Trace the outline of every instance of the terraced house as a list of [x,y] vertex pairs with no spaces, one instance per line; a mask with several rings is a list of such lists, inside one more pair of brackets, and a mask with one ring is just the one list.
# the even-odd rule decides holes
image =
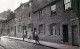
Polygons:
[[80,36],[79,29],[79,17],[78,19],[79,14],[78,16],[79,12],[78,13],[79,9],[79,2],[76,0],[33,0],[33,5],[32,3],[33,7],[33,30],[35,31],[36,28],[38,35],[39,33],[39,39],[45,41],[59,43],[61,43],[73,45],[79,45],[80,42],[79,41],[80,38],[78,37]]
[[80,20],[80,16],[79,18],[80,14],[80,1],[78,0],[30,0],[29,2],[21,4],[18,8],[14,10],[15,15],[15,19],[10,19],[13,21],[9,21],[9,23],[7,24],[13,24],[15,25],[7,25],[11,27],[9,28],[15,28],[11,30],[14,30],[14,32],[10,32],[9,36],[10,35],[11,36],[22,37],[26,35],[27,37],[30,36],[34,39],[35,33],[36,30],[39,36],[39,40],[50,42],[59,43],[67,44],[72,45],[78,45],[80,44],[79,40],[80,42],[79,38],[80,40],[80,30],[79,32],[80,28],[79,30],[80,26],[80,22],[79,24]]
[[16,29],[15,33],[16,37],[23,37],[24,35],[28,36],[32,36],[32,31],[31,33],[32,29],[32,16],[31,18],[32,14],[32,1],[29,1],[29,2],[21,4],[14,12],[15,14],[15,22],[16,20],[15,29],[16,27],[15,31]]

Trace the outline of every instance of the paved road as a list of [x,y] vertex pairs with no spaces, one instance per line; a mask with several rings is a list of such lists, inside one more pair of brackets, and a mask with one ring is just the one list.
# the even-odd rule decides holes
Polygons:
[[17,40],[5,38],[2,37],[1,40],[1,44],[7,49],[53,49],[55,48],[45,47],[47,46],[38,45],[26,42]]

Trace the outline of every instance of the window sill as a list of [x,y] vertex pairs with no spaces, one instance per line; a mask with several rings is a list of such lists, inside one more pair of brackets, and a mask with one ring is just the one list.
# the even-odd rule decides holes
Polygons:
[[71,9],[73,8],[69,8],[65,10],[64,11],[64,12],[69,11],[73,10]]
[[51,13],[51,17],[55,15],[57,15],[57,13],[53,13],[52,15]]

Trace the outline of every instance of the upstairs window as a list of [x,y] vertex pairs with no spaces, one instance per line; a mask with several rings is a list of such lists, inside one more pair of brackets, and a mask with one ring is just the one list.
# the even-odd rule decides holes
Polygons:
[[24,18],[24,14],[22,12],[21,19],[22,21]]
[[31,13],[29,13],[29,17],[31,17]]
[[31,7],[32,4],[30,3],[29,2],[28,7]]
[[39,19],[42,20],[43,19],[43,15],[41,14],[43,14],[43,10],[40,10],[39,13]]
[[71,8],[71,0],[64,0],[65,10]]
[[22,5],[22,9],[24,9],[24,5]]
[[43,14],[43,10],[40,10],[39,13],[39,15],[42,15]]
[[56,5],[55,4],[51,6],[51,14],[56,13]]

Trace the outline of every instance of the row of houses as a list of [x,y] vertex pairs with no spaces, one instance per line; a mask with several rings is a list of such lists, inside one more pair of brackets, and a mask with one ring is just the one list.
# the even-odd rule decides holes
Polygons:
[[39,40],[50,42],[60,43],[65,44],[74,45],[78,45],[80,44],[79,40],[80,42],[80,33],[79,29],[80,31],[79,26],[80,26],[79,21],[80,21],[79,18],[80,14],[79,16],[80,12],[80,1],[78,0],[30,0],[29,2],[23,3],[16,9],[8,15],[7,14],[7,19],[3,21],[2,22],[0,25],[2,26],[1,29],[1,33],[5,35],[13,36],[18,37],[20,38],[24,36],[24,35],[31,36],[32,39],[34,39],[35,32],[36,30],[39,36]]

